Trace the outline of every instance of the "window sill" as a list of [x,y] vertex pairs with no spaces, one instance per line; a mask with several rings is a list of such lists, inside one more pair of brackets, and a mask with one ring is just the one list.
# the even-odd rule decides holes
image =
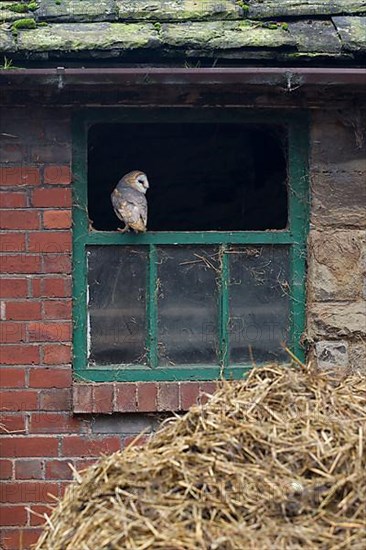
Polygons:
[[73,413],[95,413],[102,414],[125,413],[170,412],[187,411],[192,405],[207,402],[208,394],[214,393],[218,382],[162,382],[158,383],[152,382],[130,383],[86,383],[76,382],[73,386]]

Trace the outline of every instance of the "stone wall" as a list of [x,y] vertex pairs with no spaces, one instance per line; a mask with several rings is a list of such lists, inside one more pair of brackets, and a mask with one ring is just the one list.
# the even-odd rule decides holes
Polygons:
[[308,319],[307,338],[313,355],[321,367],[342,367],[366,371],[366,286],[365,282],[366,268],[366,149],[365,114],[351,109],[346,111],[315,112],[312,117],[311,148],[310,168],[311,172],[311,224],[308,253]]

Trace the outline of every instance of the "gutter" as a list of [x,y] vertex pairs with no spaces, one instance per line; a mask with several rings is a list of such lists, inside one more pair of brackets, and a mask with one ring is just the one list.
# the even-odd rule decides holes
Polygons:
[[186,85],[199,85],[206,86],[227,84],[232,85],[279,86],[290,91],[296,87],[339,86],[366,87],[366,69],[354,68],[249,68],[69,68],[59,67],[43,69],[18,69],[0,70],[0,88],[10,89],[15,88],[30,89],[46,87],[55,84],[58,88],[71,87],[82,88],[86,86],[107,87],[111,86]]

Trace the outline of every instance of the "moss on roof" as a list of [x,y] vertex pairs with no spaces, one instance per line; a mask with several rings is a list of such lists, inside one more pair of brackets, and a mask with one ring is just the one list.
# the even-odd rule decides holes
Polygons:
[[[325,56],[335,61],[358,62],[366,54],[366,14],[366,0],[132,0],[0,0],[0,51],[17,60],[31,60],[65,61],[69,59],[94,60],[101,58],[117,62],[119,58],[126,59],[131,52],[140,56],[139,62],[148,62],[152,55],[155,60],[197,58],[222,60],[235,58],[239,62],[245,60],[268,60],[290,62],[297,56],[310,61],[317,57]],[[30,20],[32,24],[23,25],[22,20]]]

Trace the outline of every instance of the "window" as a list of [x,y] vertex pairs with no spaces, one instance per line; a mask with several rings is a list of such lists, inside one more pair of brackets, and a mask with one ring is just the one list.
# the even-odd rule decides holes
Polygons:
[[[286,113],[253,115],[242,109],[163,110],[87,110],[74,121],[74,363],[78,376],[95,381],[206,380],[217,378],[221,373],[232,378],[241,376],[252,364],[285,359],[284,342],[301,358],[302,350],[299,341],[304,328],[305,306],[305,249],[308,213],[307,156],[307,117]],[[110,204],[110,194],[122,175],[134,169],[144,170],[150,180],[148,230],[146,234],[120,233],[115,230],[120,224]]]

